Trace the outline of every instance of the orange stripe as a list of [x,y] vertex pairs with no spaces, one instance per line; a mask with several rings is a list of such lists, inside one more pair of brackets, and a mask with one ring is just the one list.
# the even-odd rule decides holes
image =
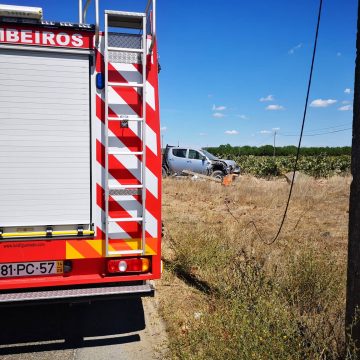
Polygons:
[[[123,240],[110,240],[109,242],[110,246],[112,246],[115,251],[128,250],[133,250],[129,244],[127,243],[126,239],[121,239]],[[127,239],[130,241],[134,242],[134,239]]]
[[146,240],[146,245],[151,248],[154,252],[156,255],[157,251],[157,244],[158,240],[157,238],[147,237]]
[[67,242],[72,246],[72,247],[86,258],[97,258],[102,256],[89,244],[86,241],[82,240],[71,240]]

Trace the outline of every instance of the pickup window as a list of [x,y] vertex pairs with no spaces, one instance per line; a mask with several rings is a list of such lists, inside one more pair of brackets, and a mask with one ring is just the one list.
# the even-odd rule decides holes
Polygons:
[[172,152],[175,157],[185,158],[186,156],[187,149],[172,149]]
[[191,150],[189,150],[188,158],[191,159],[196,159],[201,160],[203,157],[198,151],[194,150],[189,149]]

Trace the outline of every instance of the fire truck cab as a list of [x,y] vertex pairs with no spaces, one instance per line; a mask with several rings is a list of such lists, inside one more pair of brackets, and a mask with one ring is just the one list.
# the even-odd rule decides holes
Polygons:
[[100,19],[99,0],[94,1],[95,24],[86,24],[86,15],[91,1],[79,2],[79,23],[45,21],[42,8],[0,5],[0,304],[39,301],[85,299],[137,295],[152,295],[154,291],[151,280],[159,278],[161,273],[161,162],[155,0],[149,0],[143,13],[106,9],[102,15],[104,27],[100,32]]

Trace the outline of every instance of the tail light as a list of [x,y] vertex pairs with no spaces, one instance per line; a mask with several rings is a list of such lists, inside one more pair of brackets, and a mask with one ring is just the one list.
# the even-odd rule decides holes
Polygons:
[[122,259],[110,260],[108,261],[107,266],[108,273],[144,273],[149,271],[150,267],[150,262],[149,258],[120,258]]

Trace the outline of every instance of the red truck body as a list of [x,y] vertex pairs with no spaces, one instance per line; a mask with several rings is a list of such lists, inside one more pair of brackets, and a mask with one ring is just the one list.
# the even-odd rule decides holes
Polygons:
[[153,294],[153,289],[147,282],[161,276],[161,163],[157,49],[155,31],[155,6],[151,1],[144,13],[105,11],[105,29],[100,33],[98,25],[76,24],[26,19],[13,13],[3,14],[0,9],[0,144],[0,302],[43,299],[59,298],[67,298],[69,288],[73,298],[77,294],[85,298],[99,292],[95,287],[117,286],[112,295],[122,294],[122,284],[126,294]]

